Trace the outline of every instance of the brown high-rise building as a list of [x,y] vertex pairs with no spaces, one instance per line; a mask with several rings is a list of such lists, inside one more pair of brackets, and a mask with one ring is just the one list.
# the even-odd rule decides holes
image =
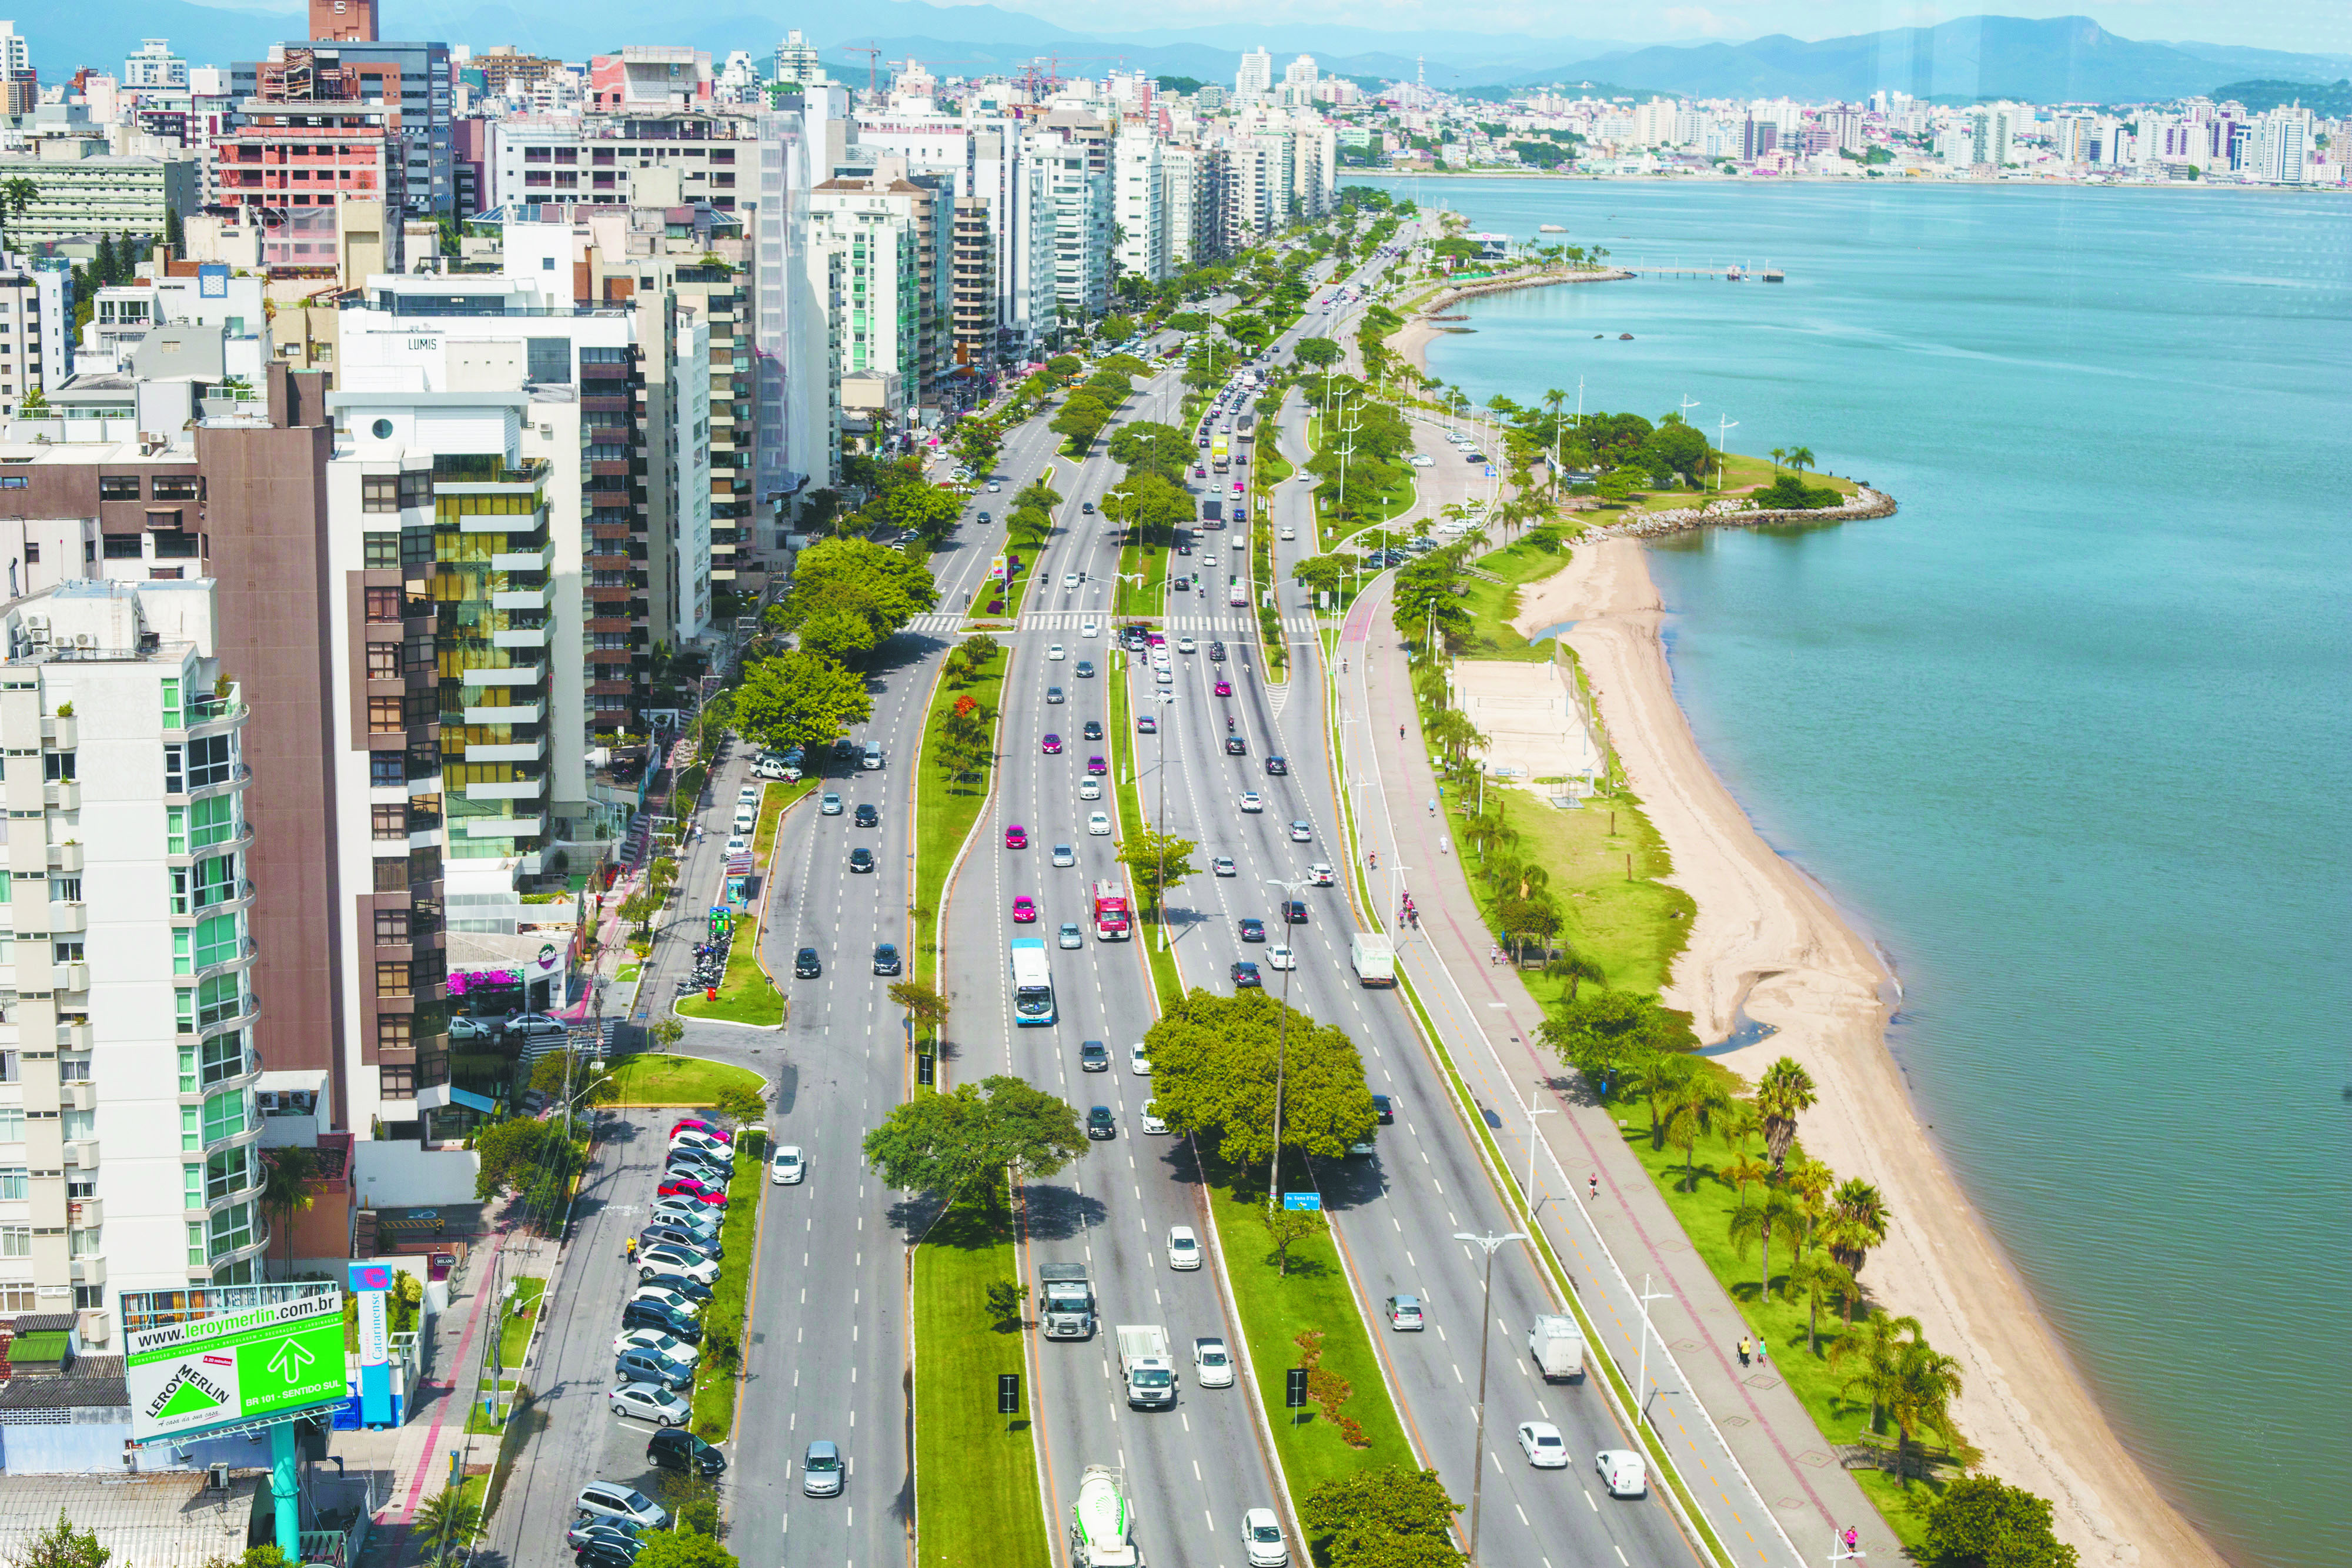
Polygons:
[[309,0],[310,36],[310,41],[377,42],[379,37],[375,0]]

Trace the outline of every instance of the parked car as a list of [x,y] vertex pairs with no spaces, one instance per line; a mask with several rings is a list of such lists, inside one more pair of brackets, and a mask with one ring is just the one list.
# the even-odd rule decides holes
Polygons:
[[677,1427],[691,1416],[688,1404],[669,1387],[649,1382],[630,1382],[614,1388],[608,1394],[608,1407],[612,1414],[648,1420],[660,1427]]
[[614,1352],[616,1357],[633,1350],[643,1351],[665,1362],[691,1368],[698,1360],[700,1352],[698,1348],[657,1331],[644,1329],[624,1329],[617,1333],[614,1342]]
[[702,1305],[681,1292],[658,1285],[640,1285],[629,1299],[629,1304],[648,1303],[658,1306],[675,1314],[689,1318],[696,1317]]
[[682,1389],[691,1385],[693,1364],[670,1361],[646,1350],[633,1349],[615,1356],[614,1375],[627,1384],[642,1384],[671,1389]]
[[706,1478],[714,1478],[725,1471],[729,1461],[717,1447],[682,1429],[669,1429],[656,1433],[646,1446],[646,1461],[663,1469],[700,1474]]
[[709,1304],[713,1293],[711,1285],[684,1274],[663,1272],[641,1281],[641,1284],[665,1290],[685,1298],[698,1309]]
[[642,1529],[660,1529],[669,1519],[667,1511],[636,1490],[620,1483],[597,1480],[585,1485],[577,1499],[577,1511],[583,1514],[624,1520]]
[[734,1140],[732,1132],[719,1125],[699,1118],[689,1117],[677,1120],[668,1131],[668,1137],[674,1141],[682,1134],[689,1131],[701,1133],[731,1147]]
[[679,1176],[666,1179],[657,1187],[657,1195],[664,1197],[688,1197],[713,1207],[725,1207],[730,1198],[724,1190],[698,1177]]
[[639,1548],[638,1527],[631,1521],[608,1516],[583,1515],[567,1530],[566,1545],[575,1552],[583,1551],[593,1540],[609,1541],[624,1546],[633,1554]]
[[683,1275],[708,1285],[714,1281],[719,1270],[718,1261],[694,1250],[678,1245],[665,1245],[640,1249],[637,1260],[641,1282],[661,1272]]

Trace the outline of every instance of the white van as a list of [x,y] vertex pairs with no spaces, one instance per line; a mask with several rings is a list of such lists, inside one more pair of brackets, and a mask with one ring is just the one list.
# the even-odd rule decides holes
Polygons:
[[868,740],[864,747],[861,760],[861,768],[867,770],[880,769],[883,766],[883,753],[878,742]]
[[1639,1497],[1646,1491],[1646,1465],[1643,1455],[1629,1450],[1601,1450],[1595,1454],[1595,1469],[1612,1497]]

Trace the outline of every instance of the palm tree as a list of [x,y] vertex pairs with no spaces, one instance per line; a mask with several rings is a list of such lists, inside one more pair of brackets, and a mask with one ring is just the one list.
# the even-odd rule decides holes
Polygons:
[[1834,1172],[1825,1163],[1800,1155],[1788,1162],[1780,1173],[1781,1184],[1799,1198],[1806,1209],[1809,1220],[1805,1245],[1811,1245],[1816,1228],[1824,1212],[1823,1201],[1835,1178]]
[[1628,1077],[1639,1080],[1632,1086],[1643,1096],[1651,1114],[1651,1137],[1654,1148],[1664,1146],[1663,1114],[1690,1078],[1696,1075],[1701,1066],[1696,1058],[1661,1051]]
[[[1733,1186],[1740,1201],[1745,1203],[1745,1189],[1749,1185],[1764,1182],[1769,1178],[1769,1167],[1743,1150],[1736,1154],[1730,1164],[1717,1172],[1718,1178]],[[1728,1134],[1728,1128],[1719,1126],[1718,1130]]]
[[1770,1296],[1770,1244],[1776,1228],[1784,1234],[1801,1228],[1804,1219],[1803,1210],[1792,1195],[1779,1187],[1767,1186],[1754,1201],[1742,1201],[1731,1213],[1728,1223],[1729,1239],[1743,1261],[1750,1243],[1760,1244],[1762,1264],[1759,1283],[1759,1302]]
[[261,1151],[266,1171],[259,1199],[265,1210],[279,1213],[285,1236],[288,1278],[291,1277],[294,1252],[293,1217],[297,1212],[309,1210],[315,1199],[308,1186],[319,1170],[316,1152],[307,1147],[287,1146]]
[[419,1536],[433,1541],[429,1561],[437,1563],[446,1561],[452,1550],[472,1535],[479,1521],[479,1509],[462,1489],[445,1487],[424,1502],[412,1518],[412,1530]]
[[1818,1312],[1823,1300],[1847,1301],[1859,1292],[1852,1273],[1822,1249],[1815,1248],[1803,1250],[1789,1270],[1788,1285],[1808,1302],[1808,1354],[1818,1355]]
[[1874,1185],[1853,1177],[1840,1185],[1831,1196],[1831,1206],[1822,1238],[1839,1261],[1858,1275],[1870,1249],[1884,1242],[1890,1218],[1884,1197]]
[[1816,1088],[1806,1071],[1791,1058],[1784,1056],[1769,1066],[1760,1079],[1755,1100],[1762,1119],[1767,1149],[1776,1171],[1783,1167],[1797,1131],[1797,1114],[1817,1103]]
[[1872,1427],[1877,1427],[1882,1408],[1894,1389],[1895,1364],[1906,1336],[1915,1340],[1924,1332],[1916,1318],[1879,1313],[1865,1319],[1859,1331],[1843,1333],[1829,1353],[1829,1364],[1833,1368],[1858,1362],[1859,1370],[1841,1385],[1841,1392],[1859,1389],[1870,1401]]
[[1608,977],[1596,962],[1571,947],[1566,947],[1546,963],[1542,972],[1549,977],[1567,980],[1568,988],[1566,1000],[1571,1006],[1575,1003],[1580,984],[1587,981],[1605,985]]
[[1684,1191],[1696,1191],[1695,1146],[1700,1133],[1711,1131],[1715,1116],[1731,1104],[1731,1098],[1719,1074],[1702,1069],[1692,1073],[1670,1094],[1665,1106],[1664,1131],[1666,1140],[1685,1151],[1686,1164]]
[[1801,445],[1787,450],[1786,460],[1790,467],[1801,471],[1811,468],[1815,465],[1816,459],[1810,448]]
[[1736,1147],[1742,1155],[1746,1155],[1748,1140],[1760,1131],[1761,1120],[1752,1100],[1739,1099],[1733,1102],[1731,1108],[1718,1119],[1719,1131],[1727,1145]]
[[1963,1385],[1957,1359],[1936,1351],[1922,1340],[1916,1338],[1900,1347],[1883,1403],[1897,1428],[1896,1470],[1899,1483],[1907,1490],[1906,1448],[1915,1432],[1933,1431],[1949,1442],[1954,1436],[1949,1405],[1959,1396]]
[[1769,448],[1769,455],[1773,458],[1777,476],[1780,465],[1785,457],[1787,449],[1782,447]]

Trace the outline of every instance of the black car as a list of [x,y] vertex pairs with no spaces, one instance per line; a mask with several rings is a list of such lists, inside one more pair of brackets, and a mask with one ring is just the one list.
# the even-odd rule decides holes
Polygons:
[[1090,500],[1082,501],[1082,514],[1090,516],[1095,514],[1096,509],[1094,502]]
[[1245,737],[1237,735],[1228,737],[1224,742],[1224,750],[1227,755],[1239,756],[1245,756],[1247,752]]
[[1097,741],[1105,738],[1105,729],[1102,721],[1090,719],[1085,722],[1082,732],[1082,738],[1091,741]]
[[1261,988],[1263,984],[1258,967],[1255,962],[1238,961],[1231,966],[1231,979],[1236,989],[1248,988]]
[[1486,464],[1489,460],[1485,454],[1474,451],[1465,454],[1465,462],[1472,464]]
[[1394,1124],[1393,1105],[1390,1096],[1377,1093],[1370,1096],[1375,1112],[1377,1123],[1383,1125]]
[[625,1306],[621,1325],[624,1330],[644,1328],[656,1330],[690,1344],[700,1344],[703,1333],[700,1324],[691,1316],[675,1312],[656,1301],[635,1299]]
[[656,1433],[648,1443],[646,1454],[646,1462],[669,1469],[683,1471],[693,1469],[707,1478],[715,1477],[726,1469],[729,1460],[716,1447],[681,1428],[665,1428]]
[[873,851],[862,846],[852,850],[848,859],[849,870],[855,873],[868,873],[874,871],[876,862]]
[[819,977],[823,972],[821,959],[816,949],[813,947],[804,947],[798,950],[795,957],[793,972],[796,977]]
[[706,1303],[711,1299],[713,1292],[708,1284],[682,1274],[660,1272],[641,1277],[644,1283],[673,1291],[691,1301]]
[[1239,939],[1244,943],[1262,943],[1265,941],[1265,924],[1261,918],[1245,917],[1239,920]]
[[1091,661],[1081,660],[1076,663],[1075,673],[1077,678],[1092,678],[1096,673]]
[[877,946],[873,954],[872,973],[877,976],[898,976],[902,971],[902,964],[898,950],[894,944],[883,943]]
[[1283,902],[1283,916],[1286,924],[1307,924],[1308,919],[1307,904],[1301,900],[1293,899]]
[[1080,1051],[1082,1071],[1108,1071],[1111,1063],[1105,1041],[1097,1040],[1082,1040]]
[[692,1248],[717,1258],[721,1250],[715,1239],[708,1239],[684,1228],[656,1222],[646,1225],[639,1233],[640,1246],[649,1246],[666,1243]]
[[1179,593],[1192,591],[1192,580],[1189,576],[1179,575],[1171,580],[1171,587],[1172,591]]
[[589,1539],[578,1551],[575,1556],[576,1568],[631,1568],[640,1549],[636,1542],[605,1534],[598,1534]]
[[1090,1139],[1104,1140],[1114,1138],[1116,1132],[1112,1111],[1108,1106],[1097,1105],[1088,1110],[1086,1126],[1087,1136]]
[[878,809],[871,804],[860,804],[855,809],[854,819],[854,825],[860,828],[873,828],[878,826]]
[[1227,656],[1225,646],[1222,642],[1213,640],[1209,645],[1209,655],[1213,662],[1224,662]]
[[1272,755],[1265,758],[1265,771],[1270,776],[1283,776],[1287,774],[1287,764],[1286,757]]
[[1192,553],[1192,546],[1189,543],[1181,543],[1176,547],[1179,557],[1190,557]]

